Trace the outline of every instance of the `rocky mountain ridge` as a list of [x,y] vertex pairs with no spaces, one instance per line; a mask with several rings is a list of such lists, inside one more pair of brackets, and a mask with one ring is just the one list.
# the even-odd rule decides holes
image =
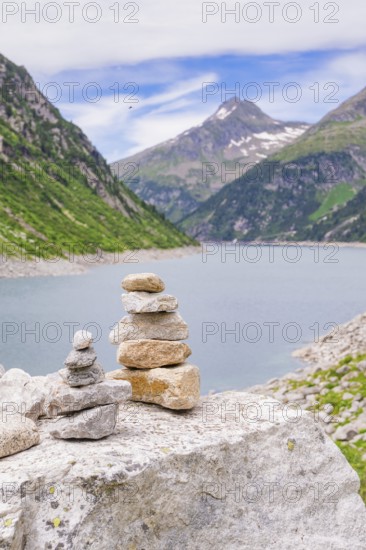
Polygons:
[[293,143],[286,146],[247,173],[226,186],[180,223],[180,227],[200,239],[249,240],[306,240],[361,241],[366,242],[366,211],[365,207],[366,185],[366,88],[328,114],[318,123],[311,127]]
[[132,247],[147,248],[154,246],[166,248],[189,243],[188,239],[136,196],[113,176],[106,161],[78,127],[64,119],[56,108],[40,93],[31,77],[24,67],[19,67],[0,54],[0,255],[13,248],[15,256],[20,250],[26,249],[30,256],[34,256],[37,248],[64,250],[72,245],[75,253],[100,249],[110,251]]
[[201,124],[187,130],[176,137],[132,156],[112,163],[112,171],[119,177],[123,178],[130,166],[131,177],[126,179],[126,184],[144,200],[153,205],[173,222],[177,222],[198,207],[201,202],[207,199],[237,177],[247,166],[260,161],[303,134],[310,125],[299,122],[284,122],[273,119],[267,115],[254,103],[234,97],[225,102],[208,118]]

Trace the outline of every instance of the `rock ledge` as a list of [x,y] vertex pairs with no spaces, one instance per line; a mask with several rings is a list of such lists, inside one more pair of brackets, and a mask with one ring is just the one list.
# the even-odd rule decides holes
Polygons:
[[218,548],[267,550],[271,548],[310,550],[345,550],[364,550],[366,546],[366,509],[358,493],[359,479],[341,453],[309,413],[290,408],[281,409],[278,402],[253,394],[229,392],[204,398],[196,408],[186,413],[172,413],[152,404],[132,403],[121,404],[115,435],[97,442],[53,440],[47,433],[52,420],[40,421],[41,445],[1,460],[0,548],[8,550],[46,548],[110,550],[115,549],[195,549],[210,550]]

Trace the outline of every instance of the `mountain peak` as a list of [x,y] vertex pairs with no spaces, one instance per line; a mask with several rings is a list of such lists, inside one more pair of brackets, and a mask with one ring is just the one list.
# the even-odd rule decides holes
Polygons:
[[135,163],[139,168],[139,176],[129,183],[130,188],[144,200],[152,204],[175,223],[197,208],[200,203],[219,190],[227,183],[239,176],[239,172],[245,164],[256,163],[282,148],[286,144],[292,142],[307,129],[308,124],[276,121],[264,113],[255,103],[233,97],[221,104],[213,114],[202,123],[185,131],[174,138],[113,164],[112,168],[117,176],[126,163]]
[[209,119],[215,119],[224,120],[228,117],[230,117],[234,112],[236,117],[240,118],[243,121],[250,119],[259,118],[265,119],[269,121],[272,118],[267,115],[253,102],[241,99],[237,97],[234,97],[230,99],[225,101],[220,105],[216,111]]

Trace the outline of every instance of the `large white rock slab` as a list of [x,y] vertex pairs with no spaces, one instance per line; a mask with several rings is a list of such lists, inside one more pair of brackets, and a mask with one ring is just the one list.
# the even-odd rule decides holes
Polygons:
[[124,317],[113,328],[110,333],[109,338],[110,343],[115,344],[119,344],[127,340],[149,339],[170,340],[186,340],[189,336],[189,332],[187,324],[178,312],[168,312],[164,313],[160,312],[158,313],[131,314]]
[[61,382],[52,384],[52,389],[45,407],[46,416],[52,417],[98,406],[121,402],[130,398],[132,394],[131,384],[126,381],[118,381],[106,380],[97,384],[78,387],[70,387],[67,383]]
[[39,443],[40,439],[39,433],[36,425],[33,421],[18,414],[2,414],[0,425],[0,458],[15,454]]
[[[203,399],[199,406],[187,413],[166,411],[157,406],[135,403],[121,406],[115,434],[98,442],[51,439],[47,432],[48,422],[41,422],[42,443],[22,453],[1,460],[0,487],[5,487],[5,497],[1,506],[0,547],[17,548],[14,537],[23,542],[23,550],[51,548],[101,550],[120,549],[148,549],[209,550],[225,548],[232,550],[349,550],[366,550],[366,508],[358,494],[359,479],[337,447],[315,422],[312,415],[289,408],[280,409],[273,400],[251,394],[230,392]],[[11,529],[17,521],[16,535]]]
[[178,301],[174,296],[166,294],[153,294],[146,292],[131,292],[127,294],[122,294],[122,302],[125,310],[129,313],[144,313],[167,312],[175,311],[178,307]]
[[112,434],[116,425],[118,408],[118,404],[111,404],[109,405],[99,406],[91,409],[87,409],[77,413],[57,418],[48,432],[54,437],[62,439],[88,439],[97,440],[103,438]]

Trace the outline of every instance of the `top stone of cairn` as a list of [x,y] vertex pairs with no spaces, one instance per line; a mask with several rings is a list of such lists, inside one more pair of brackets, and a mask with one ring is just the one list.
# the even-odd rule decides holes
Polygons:
[[126,276],[123,280],[121,285],[124,290],[132,292],[137,291],[142,291],[155,293],[159,292],[164,291],[165,285],[161,278],[157,275],[153,273],[140,273],[136,274],[131,274]]
[[73,348],[76,350],[82,350],[90,347],[93,341],[93,337],[91,333],[87,331],[83,330],[79,330],[81,331],[77,331],[74,335],[73,342]]

